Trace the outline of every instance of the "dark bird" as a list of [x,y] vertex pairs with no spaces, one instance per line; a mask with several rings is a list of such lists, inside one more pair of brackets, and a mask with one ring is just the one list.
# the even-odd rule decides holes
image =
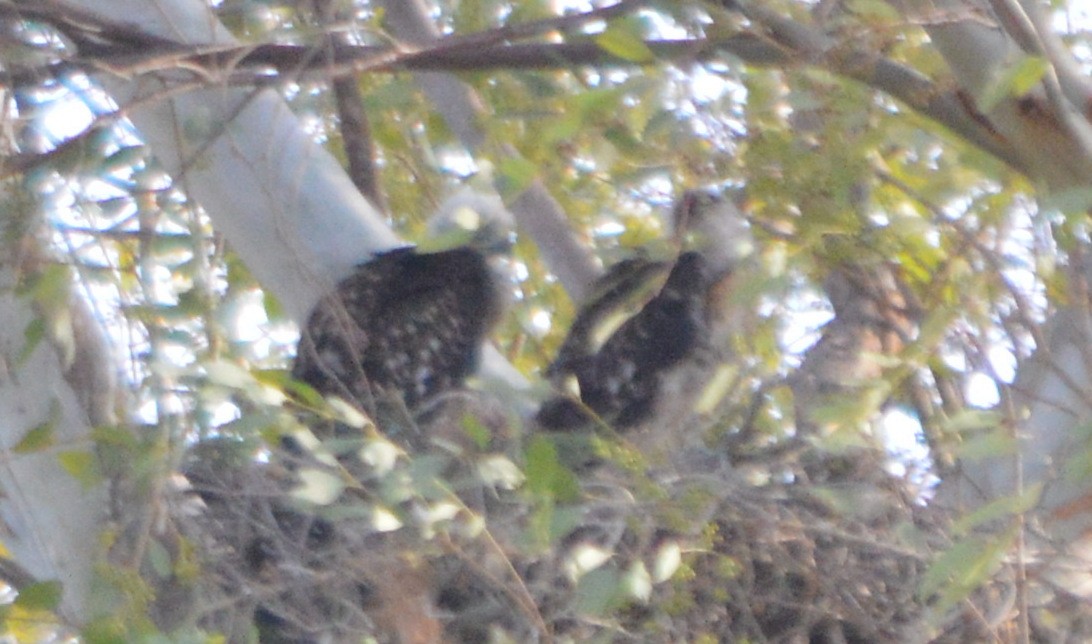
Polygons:
[[483,343],[505,309],[507,284],[491,263],[511,246],[512,225],[498,200],[462,198],[448,204],[434,225],[434,235],[428,248],[408,246],[380,253],[359,266],[316,305],[302,331],[292,375],[323,394],[339,396],[372,412],[376,395],[399,394],[408,409],[415,409],[423,402],[446,391],[457,388],[476,370]]
[[572,429],[587,425],[596,417],[620,432],[638,426],[658,415],[658,408],[680,409],[685,398],[692,402],[704,384],[692,369],[682,381],[672,377],[687,365],[711,366],[717,359],[716,345],[721,342],[723,303],[733,264],[738,261],[750,238],[735,207],[706,191],[687,191],[672,212],[674,241],[682,252],[672,261],[633,259],[616,264],[600,281],[595,295],[581,309],[547,374],[562,390],[576,388],[576,395],[562,395],[546,401],[537,414],[538,423],[548,429]]

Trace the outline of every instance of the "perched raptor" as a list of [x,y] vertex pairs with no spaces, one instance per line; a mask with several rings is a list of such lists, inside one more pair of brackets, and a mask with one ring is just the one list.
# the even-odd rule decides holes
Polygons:
[[477,368],[482,343],[502,314],[507,286],[490,262],[510,246],[511,224],[497,209],[500,204],[455,203],[439,218],[442,234],[435,232],[433,238],[449,248],[432,252],[410,246],[379,253],[356,269],[316,305],[302,331],[292,375],[326,395],[336,395],[372,411],[376,394],[399,394],[411,411],[432,396],[460,386]]
[[713,362],[720,327],[723,299],[733,264],[750,238],[732,205],[704,191],[687,191],[671,213],[675,240],[681,252],[675,259],[666,261],[628,260],[614,266],[599,283],[596,295],[580,311],[547,374],[564,390],[574,383],[579,394],[548,399],[538,413],[538,423],[549,429],[570,429],[587,425],[594,415],[621,432],[646,422],[659,408],[696,395],[701,375],[690,374],[685,380],[674,382],[671,377],[691,363]]

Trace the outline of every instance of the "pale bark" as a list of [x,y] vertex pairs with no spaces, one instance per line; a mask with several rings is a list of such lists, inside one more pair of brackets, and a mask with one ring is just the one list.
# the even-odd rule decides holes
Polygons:
[[[59,615],[70,624],[80,625],[94,613],[91,592],[93,566],[100,552],[99,525],[106,516],[106,496],[103,484],[83,485],[62,467],[59,456],[67,452],[83,454],[84,459],[93,462],[90,434],[93,424],[109,422],[112,418],[111,399],[112,361],[103,361],[103,345],[97,322],[76,297],[67,310],[52,311],[41,316],[33,309],[30,298],[13,293],[19,269],[11,252],[8,260],[0,264],[0,491],[0,516],[3,522],[2,540],[15,562],[36,581],[58,580],[64,585]],[[49,447],[27,451],[16,450],[31,429],[50,426],[52,436]],[[55,332],[24,357],[28,342],[25,333],[32,321],[39,319]]]
[[[964,93],[978,108],[991,127],[1022,160],[1020,169],[1032,180],[1054,192],[1092,185],[1092,125],[1088,120],[1092,103],[1092,81],[1078,72],[1076,63],[1049,27],[1044,27],[1037,3],[1026,2],[1022,5],[1013,0],[950,0],[939,2],[906,0],[897,3],[907,16],[921,21],[936,48],[944,58]],[[1040,84],[1022,96],[1007,95],[991,105],[981,104],[982,93],[1006,70],[1025,56],[1042,56],[1051,64]]]
[[[247,91],[215,86],[170,96],[155,96],[160,89],[145,79],[139,84],[105,76],[100,79],[129,116],[166,170],[207,213],[264,287],[277,296],[291,318],[301,323],[324,290],[373,252],[396,245],[398,240],[371,205],[358,192],[335,159],[310,137],[279,96],[271,90]],[[151,33],[192,43],[233,43],[232,37],[201,1],[123,0],[107,3],[73,0],[66,3],[117,21],[130,22]]]

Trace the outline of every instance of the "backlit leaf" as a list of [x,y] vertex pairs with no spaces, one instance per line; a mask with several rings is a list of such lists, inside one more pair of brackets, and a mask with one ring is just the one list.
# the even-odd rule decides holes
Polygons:
[[615,21],[610,24],[607,29],[595,37],[596,44],[604,50],[611,54],[632,62],[641,63],[651,62],[656,58],[635,28],[635,24],[627,21]]
[[62,592],[62,584],[58,581],[44,581],[31,584],[21,589],[15,601],[15,605],[26,609],[37,610],[52,610],[59,606]]

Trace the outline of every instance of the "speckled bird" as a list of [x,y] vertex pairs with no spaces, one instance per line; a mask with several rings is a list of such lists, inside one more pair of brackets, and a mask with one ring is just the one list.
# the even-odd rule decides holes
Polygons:
[[734,265],[751,239],[734,207],[713,193],[695,190],[684,193],[672,211],[673,240],[681,252],[672,260],[629,259],[613,266],[598,283],[595,293],[578,313],[547,374],[561,390],[578,390],[571,395],[562,395],[545,401],[536,418],[546,429],[560,430],[587,426],[595,415],[619,432],[638,426],[657,415],[657,411],[694,393],[675,389],[700,387],[691,374],[683,385],[672,380],[673,374],[689,364],[715,361],[715,344],[720,341],[717,332]]
[[301,334],[292,375],[323,394],[339,396],[372,411],[376,394],[398,394],[411,410],[433,397],[459,386],[477,369],[482,345],[504,311],[510,286],[494,265],[511,245],[512,223],[499,200],[460,199],[449,203],[435,220],[429,248],[409,246],[382,252],[360,265],[315,306]]

